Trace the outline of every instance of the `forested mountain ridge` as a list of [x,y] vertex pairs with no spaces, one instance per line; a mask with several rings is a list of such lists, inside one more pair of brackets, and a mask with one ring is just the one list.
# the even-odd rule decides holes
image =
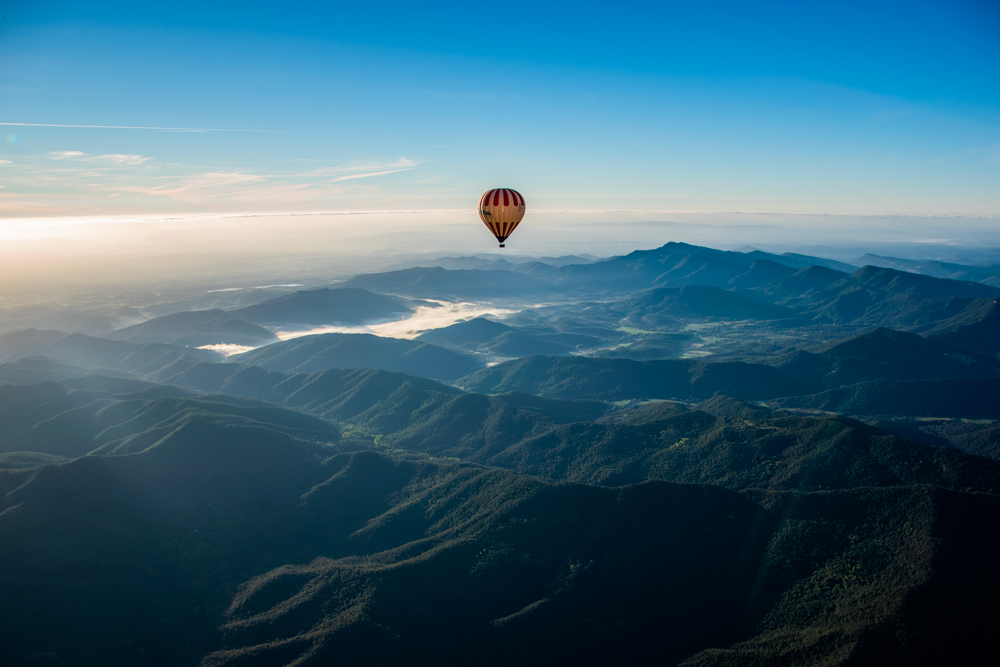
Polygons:
[[[803,656],[831,650],[873,651],[919,663],[920,640],[883,646],[880,627],[889,622],[916,638],[924,624],[955,625],[954,602],[897,606],[904,591],[939,590],[947,599],[980,600],[995,592],[975,582],[986,570],[988,544],[973,545],[967,532],[940,533],[941,517],[959,511],[971,517],[970,531],[1000,518],[1000,507],[952,489],[973,490],[991,499],[1000,487],[1000,464],[950,450],[915,444],[849,421],[788,416],[717,398],[698,409],[635,410],[638,420],[587,422],[587,404],[566,403],[562,425],[545,413],[552,405],[529,396],[489,397],[439,392],[449,399],[376,447],[480,459],[555,479],[578,479],[584,469],[599,485],[675,476],[688,484],[647,483],[615,489],[547,483],[494,468],[395,459],[375,452],[336,454],[345,444],[327,423],[248,401],[174,394],[146,399],[153,387],[130,380],[81,378],[79,390],[56,382],[18,388],[17,412],[50,423],[62,400],[71,415],[90,411],[106,438],[111,411],[119,425],[149,423],[153,436],[132,435],[83,458],[0,472],[6,503],[0,522],[4,551],[0,578],[7,604],[3,626],[18,665],[42,645],[66,660],[91,655],[121,661],[140,654],[155,662],[205,658],[205,664],[237,664],[253,654],[274,665],[296,657],[305,664],[321,664],[330,656],[366,656],[377,638],[384,661],[432,662],[481,655],[485,641],[496,664],[517,657],[539,665],[565,654],[570,641],[579,660],[619,653],[624,641],[637,658],[719,665],[787,650]],[[447,447],[463,429],[428,439],[452,412],[482,426],[534,424],[504,451]],[[880,593],[837,622],[795,605],[802,594],[823,604],[846,604],[871,586]],[[55,641],[40,630],[43,617],[85,603],[96,611]],[[955,640],[934,645],[970,659],[993,646]],[[17,582],[45,572],[50,584],[25,599]],[[137,642],[121,644],[101,628],[119,627],[125,613]],[[181,566],[196,574],[178,591],[163,575]],[[91,582],[65,591],[65,577],[78,570]],[[485,417],[451,402],[470,400],[486,405]],[[530,633],[535,647],[527,657],[516,651]],[[846,571],[842,586],[831,589],[823,582]],[[184,628],[186,642],[167,642],[177,627]],[[152,593],[162,601],[144,610],[143,597]],[[810,639],[817,628],[826,628],[826,643]],[[972,559],[960,565],[952,556],[957,549]],[[697,484],[708,480],[746,493]],[[87,553],[83,571],[69,566]],[[503,410],[528,409],[520,418]],[[675,604],[656,604],[666,594]]]
[[328,333],[294,338],[230,357],[231,362],[252,365],[281,372],[313,372],[330,368],[371,368],[400,372],[447,381],[466,375],[482,365],[477,359],[457,352],[422,342],[363,334]]
[[325,288],[310,290],[301,290],[290,294],[279,296],[261,303],[230,311],[231,316],[259,324],[268,323],[289,323],[309,325],[325,325],[339,323],[358,323],[398,316],[412,311],[412,306],[404,300],[363,290],[337,286],[337,288]]
[[186,311],[163,316],[108,333],[103,336],[113,340],[121,340],[134,343],[166,343],[182,346],[196,347],[224,343],[239,345],[261,345],[277,341],[276,336],[268,330],[235,317],[231,314],[221,310],[208,310],[204,311]]

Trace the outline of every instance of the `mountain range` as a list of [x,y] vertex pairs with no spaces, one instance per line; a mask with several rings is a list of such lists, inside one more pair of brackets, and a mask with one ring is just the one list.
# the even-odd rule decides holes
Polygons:
[[[907,265],[857,267],[803,255],[728,251],[673,243],[615,258],[449,258],[440,265],[360,275],[326,288],[247,294],[246,299],[174,293],[113,316],[118,330],[98,336],[41,328],[0,332],[0,637],[5,664],[266,666],[348,664],[643,664],[727,667],[759,665],[991,664],[1000,649],[996,554],[1000,548],[1000,343],[996,286],[958,274],[930,277]],[[353,333],[302,334],[302,330],[344,323],[373,326],[402,317],[412,321],[408,339]],[[230,357],[213,350],[225,343],[255,348]],[[103,304],[97,318],[119,312]]]
[[[804,661],[835,650],[860,660],[889,659],[923,664],[948,658],[975,662],[996,648],[988,633],[968,639],[986,620],[976,613],[996,592],[988,527],[1000,517],[1000,463],[903,439],[851,420],[785,416],[719,397],[694,409],[634,410],[635,418],[556,423],[530,409],[538,399],[510,397],[549,426],[491,455],[492,467],[402,458],[385,447],[417,455],[411,429],[369,451],[344,451],[365,444],[318,420],[251,403],[177,394],[149,397],[150,386],[132,381],[85,379],[76,387],[51,383],[18,388],[18,412],[26,425],[77,428],[53,418],[61,400],[69,414],[87,408],[112,437],[134,415],[162,414],[164,423],[109,442],[87,457],[16,464],[0,472],[5,504],[0,516],[4,640],[16,665],[45,649],[57,659],[242,664],[250,657],[268,664],[322,664],[333,656],[351,661],[371,658],[373,641],[383,662],[510,661],[608,660],[620,655],[623,642],[637,661],[725,665],[782,655]],[[91,611],[54,638],[45,630],[48,620],[85,607]],[[822,611],[828,605],[849,605],[852,616],[832,619]],[[505,469],[504,462],[532,470],[533,478]],[[582,477],[592,485],[544,482]],[[642,483],[617,487],[630,476]]]

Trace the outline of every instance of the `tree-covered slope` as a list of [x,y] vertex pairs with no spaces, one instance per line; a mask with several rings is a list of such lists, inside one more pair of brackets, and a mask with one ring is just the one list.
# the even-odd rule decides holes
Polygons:
[[441,380],[453,380],[471,372],[482,364],[475,358],[433,345],[409,340],[375,336],[371,334],[346,334],[332,333],[307,336],[284,341],[230,357],[227,361],[257,366],[269,370],[289,373],[318,371],[330,368],[373,368],[399,372]]
[[[552,635],[532,651],[538,658],[558,656],[568,642],[585,641],[579,650],[610,656],[621,640],[637,640],[636,653],[679,658],[734,631],[740,615],[718,613],[728,603],[746,596],[756,559],[745,554],[747,544],[762,548],[763,537],[751,533],[760,512],[753,503],[720,489],[654,484],[621,490],[549,485],[506,472],[392,461],[371,453],[316,459],[307,445],[248,439],[221,440],[209,433],[207,439],[169,442],[132,456],[84,458],[23,473],[0,473],[0,483],[8,489],[0,529],[7,548],[0,552],[4,646],[13,664],[26,664],[39,649],[76,664],[193,662],[214,648],[205,663],[224,663],[263,653],[266,664],[286,664],[289,650],[320,663],[332,654],[353,663],[376,651],[392,661],[490,660],[484,641],[500,650],[542,622]],[[86,607],[91,610],[54,637],[46,629],[51,618]],[[655,605],[665,595],[684,602],[683,607]],[[608,630],[580,633],[595,621]],[[180,587],[171,579],[184,572]]]
[[902,381],[879,380],[848,385],[813,394],[776,399],[773,404],[779,407],[816,409],[852,415],[906,415],[916,417],[962,417],[1000,419],[1000,378],[972,379],[953,379]]
[[266,329],[236,317],[222,310],[207,310],[203,311],[186,311],[163,316],[105,334],[106,338],[137,343],[167,343],[182,346],[196,347],[217,344],[225,344],[256,346],[273,342],[277,340],[273,333]]
[[548,282],[525,274],[511,271],[502,272],[483,270],[450,270],[438,267],[425,268],[413,268],[390,272],[358,275],[345,282],[344,287],[365,289],[375,292],[412,297],[447,300],[500,299],[545,293],[551,289]]
[[[691,410],[666,402],[606,413],[600,403],[464,394],[431,381],[372,370],[286,375],[227,364],[195,364],[186,371],[203,382],[231,383],[233,378],[204,374],[227,368],[317,414],[333,415],[378,436],[375,443],[340,438],[340,429],[313,417],[247,399],[202,396],[130,379],[91,377],[0,388],[0,422],[25,444],[72,443],[91,435],[94,455],[68,460],[76,451],[0,456],[0,595],[0,635],[14,664],[29,664],[40,651],[73,664],[197,662],[220,665],[355,662],[376,655],[384,664],[459,662],[496,663],[609,662],[627,651],[634,661],[662,664],[769,664],[782,660],[839,664],[849,656],[919,664],[928,656],[971,662],[997,648],[990,633],[969,633],[997,616],[967,611],[998,593],[990,556],[997,540],[979,535],[999,519],[1000,462],[917,443],[848,419],[796,416],[717,396]],[[372,452],[336,453],[359,444],[397,452],[394,458]],[[427,454],[494,466],[427,463]],[[51,618],[78,618],[53,637]],[[41,428],[41,437],[29,442],[20,434]]]
[[998,359],[1000,354],[1000,302],[996,298],[973,301],[959,313],[950,318],[938,321],[924,328],[921,333],[931,339],[972,354],[988,355]]
[[302,290],[265,301],[261,303],[230,311],[233,316],[253,323],[324,325],[343,323],[354,324],[380,320],[412,312],[412,307],[404,300],[355,288]]
[[771,366],[738,362],[709,363],[683,359],[643,361],[578,357],[540,357],[513,360],[480,370],[457,380],[457,384],[470,390],[488,393],[515,391],[552,397],[612,400],[637,398],[700,399],[721,393],[749,400],[808,393],[816,386],[812,381],[799,379]]
[[334,443],[340,440],[340,430],[330,422],[270,404],[243,398],[216,396],[197,397],[175,387],[112,378],[88,377],[59,383],[50,381],[34,385],[0,387],[0,452],[38,452],[72,458],[90,453],[109,454],[129,453],[155,444],[161,439],[196,425],[215,423],[231,428],[261,428],[271,433],[318,442]]
[[897,328],[921,326],[939,319],[952,316],[972,300],[1000,297],[1000,289],[977,283],[942,279],[885,268],[868,266],[823,287],[803,294],[790,294],[782,303],[811,317],[815,322],[877,326],[890,326]]
[[105,369],[133,373],[151,373],[177,362],[218,361],[222,357],[214,352],[159,343],[132,343],[78,334],[69,334],[53,331],[22,330],[4,335],[0,340],[0,361],[12,362],[29,357],[43,356],[54,360],[96,369]]
[[636,326],[658,326],[685,318],[695,317],[704,318],[771,320],[791,320],[795,314],[788,309],[748,296],[714,287],[701,285],[690,285],[677,288],[662,288],[650,290],[635,297],[614,303],[607,310],[607,314],[622,318],[623,322]]
[[[415,340],[470,351],[500,356],[517,357],[544,354],[567,354],[577,345],[565,344],[568,337],[557,334],[540,334],[530,333],[518,328],[483,318],[474,318],[420,334]],[[598,338],[580,337],[591,345],[600,343]]]
[[769,364],[791,375],[829,387],[838,387],[862,382],[959,378],[991,378],[1000,375],[1000,367],[988,359],[976,359],[939,340],[925,338],[915,334],[879,328],[872,331],[821,346],[810,351],[799,351],[768,360]]
[[[998,648],[989,627],[998,616],[987,603],[998,592],[990,555],[998,544],[990,528],[1000,516],[996,497],[921,486],[866,488],[810,493],[779,491],[738,494],[717,487],[651,482],[617,489],[549,483],[500,470],[396,460],[368,452],[325,457],[313,443],[208,430],[172,438],[130,456],[90,457],[28,470],[0,471],[0,485],[6,492],[0,519],[0,590],[5,598],[0,632],[10,664],[30,664],[39,653],[72,664],[195,663],[211,665],[356,663],[376,659],[383,664],[608,662],[618,660],[654,664],[773,664],[781,660],[843,664],[850,655],[906,664],[932,664],[931,658],[973,662]],[[75,619],[53,635],[50,622],[63,616]]]

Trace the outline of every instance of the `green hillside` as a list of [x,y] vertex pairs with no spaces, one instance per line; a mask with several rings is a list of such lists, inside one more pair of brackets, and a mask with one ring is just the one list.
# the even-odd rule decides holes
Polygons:
[[1000,306],[997,298],[973,301],[959,313],[950,318],[937,321],[920,331],[931,340],[938,341],[971,354],[987,355],[996,358],[1000,355]]
[[[171,663],[244,664],[252,657],[259,664],[358,662],[376,657],[385,664],[454,662],[551,664],[563,660],[607,662],[623,652],[638,662],[728,664],[784,658],[808,661],[845,653],[918,664],[933,636],[931,656],[970,661],[996,649],[990,633],[967,639],[984,621],[969,614],[997,592],[989,577],[996,540],[981,537],[1000,516],[996,498],[917,485],[816,492],[780,491],[737,494],[717,487],[653,482],[614,489],[542,482],[500,470],[396,460],[368,452],[324,457],[310,442],[205,423],[128,456],[89,457],[27,471],[0,471],[0,485],[7,491],[0,519],[0,589],[5,597],[0,630],[11,664],[28,664],[40,650],[70,663]],[[53,637],[48,624],[67,614],[77,619]]]
[[261,303],[230,311],[232,316],[254,323],[325,325],[342,323],[355,324],[395,317],[412,311],[412,307],[404,300],[355,288],[336,288],[330,289],[302,290],[270,299]]
[[505,357],[518,357],[545,354],[555,355],[570,353],[578,344],[593,345],[601,343],[599,339],[580,336],[578,340],[556,333],[533,333],[480,317],[421,333],[416,340],[483,354]]
[[0,361],[12,362],[28,357],[42,356],[54,360],[96,369],[111,369],[117,371],[143,374],[153,372],[178,362],[218,361],[222,358],[215,352],[158,343],[131,343],[84,335],[50,331],[24,330],[3,335],[0,340]]
[[277,339],[272,332],[220,310],[181,312],[151,319],[145,322],[108,333],[104,337],[114,340],[120,340],[136,343],[167,343],[182,346],[195,347],[225,343],[239,345],[257,346],[273,342]]
[[92,377],[78,383],[68,379],[65,383],[48,382],[26,386],[0,386],[0,421],[3,425],[0,452],[38,452],[71,458],[88,454],[117,454],[130,453],[154,445],[162,439],[203,424],[213,423],[232,428],[266,428],[269,432],[319,442],[334,443],[341,439],[339,430],[329,422],[270,404],[248,399],[218,396],[196,397],[178,388],[132,381],[112,380],[115,384],[128,383],[124,386],[110,387],[106,378]]
[[869,332],[816,347],[809,351],[799,351],[770,359],[767,363],[791,375],[832,387],[874,381],[962,378],[989,378],[999,376],[1000,368],[986,359],[974,359],[937,339],[928,339],[915,334],[879,328]]
[[231,356],[227,361],[258,366],[265,369],[282,372],[313,372],[331,368],[372,368],[399,372],[442,380],[453,380],[471,372],[482,364],[469,356],[433,345],[409,340],[375,336],[371,334],[342,334],[333,333],[307,336],[280,342],[249,352]]
[[709,286],[693,285],[677,288],[663,288],[651,290],[633,298],[615,303],[608,310],[608,314],[620,317],[622,321],[633,326],[659,326],[687,317],[704,317],[730,319],[782,320],[791,318],[795,315],[787,309],[750,297]]
[[364,274],[353,277],[343,284],[348,288],[359,288],[376,292],[411,297],[446,300],[493,299],[544,293],[551,289],[547,282],[525,274],[508,271],[502,273],[484,270],[450,270],[438,267],[425,268],[413,268],[383,273]]
[[706,363],[688,360],[636,361],[625,359],[608,359],[577,357],[532,357],[510,361],[477,371],[457,380],[457,384],[470,390],[488,393],[520,392],[558,398],[576,398],[606,400],[618,400],[635,398],[700,399],[721,393],[749,400],[810,393],[811,381],[798,379],[775,367],[741,362]]
[[983,379],[954,379],[903,381],[878,380],[854,384],[809,395],[780,398],[772,402],[776,406],[794,408],[808,408],[855,415],[907,415],[917,417],[951,417],[1000,418],[1000,378]]

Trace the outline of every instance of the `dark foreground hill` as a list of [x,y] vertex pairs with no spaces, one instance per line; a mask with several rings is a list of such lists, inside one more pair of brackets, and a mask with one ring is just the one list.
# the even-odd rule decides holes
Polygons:
[[259,346],[278,340],[272,332],[220,310],[200,311],[180,312],[160,317],[106,334],[106,338],[137,343],[166,343],[194,347],[225,343],[237,345]]
[[[536,664],[573,663],[714,664],[773,663],[778,657],[804,664],[841,656],[910,664],[980,661],[997,648],[989,602],[998,591],[990,557],[998,545],[990,528],[1000,517],[997,498],[918,486],[808,493],[780,492],[741,495],[716,487],[655,482],[615,489],[545,483],[504,471],[394,460],[370,452],[318,458],[315,444],[238,435],[209,427],[128,456],[90,457],[25,471],[0,472],[5,495],[0,521],[1,637],[9,664],[32,664],[40,654],[55,664],[194,663],[202,656],[207,665],[364,663],[376,657],[381,664]],[[74,618],[52,634],[52,618]]]
[[470,356],[429,344],[410,340],[381,337],[370,334],[348,334],[333,333],[305,336],[277,343],[255,350],[230,357],[229,361],[244,364],[256,365],[266,369],[282,372],[313,372],[330,368],[373,368],[399,372],[442,380],[452,380],[467,374],[480,367],[481,362]]

